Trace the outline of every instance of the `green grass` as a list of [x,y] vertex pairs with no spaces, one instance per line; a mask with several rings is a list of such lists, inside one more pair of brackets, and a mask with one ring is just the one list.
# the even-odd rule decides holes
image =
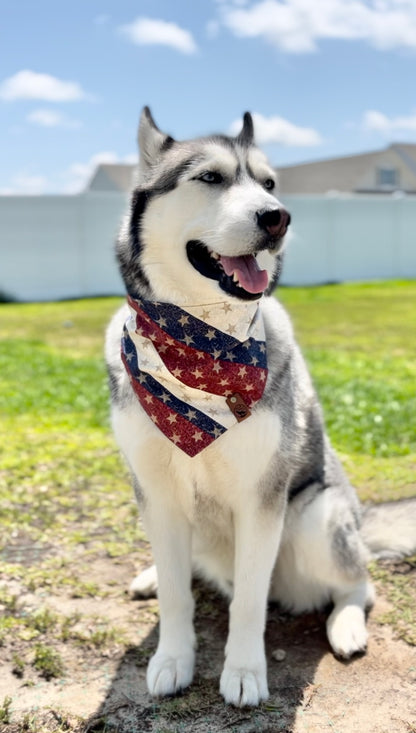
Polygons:
[[3,701],[0,705],[0,723],[7,725],[10,723],[11,713],[12,698],[10,696],[6,696]]
[[[120,301],[115,299],[94,300],[46,304],[0,305],[0,494],[0,521],[6,529],[4,544],[16,532],[42,542],[87,543],[98,536],[102,546],[117,544],[124,547],[137,535],[137,513],[126,479],[126,472],[113,441],[109,427],[108,397],[105,368],[102,355],[105,325]],[[115,513],[120,521],[118,533]]]
[[[93,539],[111,554],[126,552],[136,533],[137,514],[126,480],[126,472],[112,438],[109,424],[106,376],[102,353],[105,326],[121,299],[99,299],[43,304],[4,304],[0,306],[0,479],[0,521],[6,529],[5,543],[16,529],[34,539],[88,544]],[[416,282],[389,283],[351,284],[311,288],[281,288],[278,295],[293,317],[295,328],[320,395],[330,436],[364,499],[383,499],[415,494],[416,436],[414,417],[416,413]]]
[[53,649],[43,644],[39,643],[35,645],[33,667],[39,672],[41,676],[48,680],[62,676],[64,672],[64,666],[60,655]]
[[382,500],[416,494],[416,432],[414,416],[416,412],[416,282],[389,282],[370,284],[350,284],[311,288],[279,289],[279,297],[291,313],[298,338],[308,362],[323,406],[329,433],[363,499]]

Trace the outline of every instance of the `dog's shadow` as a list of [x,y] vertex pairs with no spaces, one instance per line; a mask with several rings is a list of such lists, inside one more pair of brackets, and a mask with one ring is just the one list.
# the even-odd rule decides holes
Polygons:
[[119,664],[104,701],[83,729],[83,733],[128,733],[150,731],[168,733],[216,733],[221,731],[245,733],[260,730],[264,732],[291,731],[298,711],[308,704],[318,663],[329,650],[325,632],[325,614],[314,614],[292,617],[284,613],[274,604],[269,606],[266,633],[266,651],[268,663],[269,700],[256,708],[236,708],[226,705],[219,693],[219,680],[223,664],[228,625],[228,604],[223,598],[197,580],[193,587],[196,601],[195,626],[198,647],[194,683],[178,697],[155,700],[147,694],[145,680],[147,662],[156,649],[159,627],[154,627],[140,645],[128,648]]

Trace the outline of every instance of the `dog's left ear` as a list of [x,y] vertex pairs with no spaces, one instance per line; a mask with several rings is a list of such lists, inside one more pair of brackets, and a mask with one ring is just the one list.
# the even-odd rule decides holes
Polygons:
[[167,150],[174,141],[172,137],[162,132],[157,126],[154,120],[149,107],[145,106],[143,110],[140,119],[138,133],[139,157],[139,169],[145,175],[151,166],[155,164],[164,150]]
[[243,127],[239,134],[237,135],[236,140],[237,143],[244,147],[248,147],[254,143],[254,126],[252,116],[250,112],[245,112],[243,119]]

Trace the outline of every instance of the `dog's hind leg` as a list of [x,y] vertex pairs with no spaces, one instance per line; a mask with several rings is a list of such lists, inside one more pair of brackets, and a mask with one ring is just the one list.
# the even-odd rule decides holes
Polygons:
[[331,597],[334,607],[327,621],[327,633],[329,642],[335,654],[346,659],[357,653],[364,652],[367,646],[368,634],[366,627],[366,611],[372,607],[375,595],[373,587],[367,575],[366,564],[368,556],[358,528],[352,518],[349,521],[346,510],[341,517],[337,515],[329,528],[327,543],[333,570],[327,581],[331,586]]
[[134,578],[130,585],[129,590],[131,597],[135,599],[144,598],[151,598],[157,596],[158,583],[157,570],[155,564],[144,570]]
[[336,655],[346,658],[365,650],[368,636],[366,628],[366,610],[370,608],[374,599],[374,592],[366,571],[367,553],[357,525],[356,508],[337,487],[322,490],[313,487],[296,500],[287,510],[285,530],[271,585],[270,599],[278,601],[286,608],[296,613],[323,608],[332,602],[334,607],[327,621],[327,633],[329,642]]
[[366,610],[372,605],[374,598],[374,592],[372,586],[366,579],[349,590],[343,589],[337,589],[333,591],[332,596],[334,608],[327,620],[327,635],[331,646],[336,655],[346,659],[357,653],[366,651],[368,635],[365,616]]

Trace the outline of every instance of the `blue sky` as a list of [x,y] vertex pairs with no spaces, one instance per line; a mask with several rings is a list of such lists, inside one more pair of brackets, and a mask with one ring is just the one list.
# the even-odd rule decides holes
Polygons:
[[135,159],[137,121],[143,104],[149,104],[160,127],[179,139],[215,131],[229,132],[236,129],[236,122],[247,109],[255,113],[257,139],[276,166],[382,148],[393,141],[416,142],[416,0],[116,0],[72,0],[66,3],[47,0],[1,0],[0,11],[0,193],[75,193],[83,189],[98,162],[131,162]]

